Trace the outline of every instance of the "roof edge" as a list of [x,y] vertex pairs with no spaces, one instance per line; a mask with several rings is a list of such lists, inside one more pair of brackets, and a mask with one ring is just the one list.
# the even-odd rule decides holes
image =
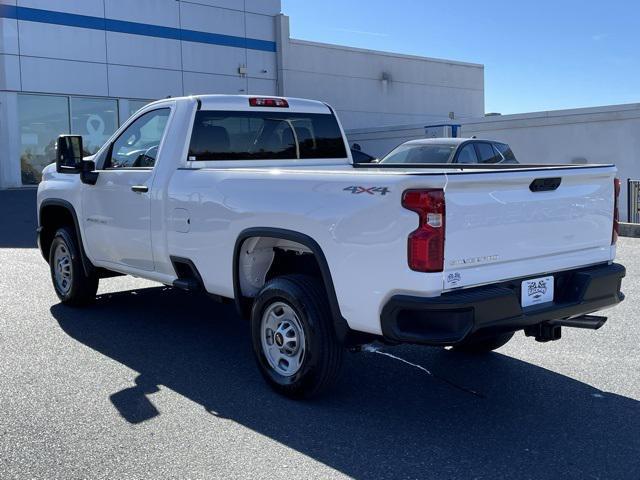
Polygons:
[[484,64],[467,62],[415,55],[405,54],[394,52],[369,49],[348,46],[329,43],[311,41],[299,39],[290,38],[288,42],[309,46],[313,46],[353,52],[374,54],[384,56],[417,60],[441,63],[459,66],[464,66],[484,69]]

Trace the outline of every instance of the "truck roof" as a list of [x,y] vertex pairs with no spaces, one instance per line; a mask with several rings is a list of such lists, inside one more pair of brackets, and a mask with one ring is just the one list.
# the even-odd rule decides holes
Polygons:
[[[283,97],[268,95],[239,95],[217,94],[204,94],[170,98],[177,102],[199,100],[201,103],[201,109],[205,110],[250,111],[248,110],[265,111],[283,111],[303,113],[322,113],[327,114],[332,113],[331,108],[326,104],[320,101],[290,97]],[[249,98],[260,98],[281,99],[286,100],[289,106],[284,108],[278,107],[253,107],[249,105]],[[162,99],[157,102],[165,102],[170,99]]]

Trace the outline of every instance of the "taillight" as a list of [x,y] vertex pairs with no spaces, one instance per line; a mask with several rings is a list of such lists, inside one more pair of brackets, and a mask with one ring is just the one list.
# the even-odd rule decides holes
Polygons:
[[617,177],[614,180],[614,205],[613,218],[612,237],[611,244],[614,245],[616,244],[619,232],[619,205],[620,185],[620,181]]
[[288,108],[289,106],[287,100],[280,98],[271,98],[257,97],[249,98],[249,102],[250,106],[257,107],[273,107]]
[[419,227],[408,236],[408,263],[410,268],[415,271],[426,272],[443,272],[444,261],[445,223],[445,208],[444,191],[440,189],[427,189],[423,190],[408,190],[403,193],[402,206],[407,209],[416,212],[419,217]]

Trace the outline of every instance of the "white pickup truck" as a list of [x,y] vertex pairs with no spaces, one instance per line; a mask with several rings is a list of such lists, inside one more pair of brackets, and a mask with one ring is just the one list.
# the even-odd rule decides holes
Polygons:
[[377,341],[392,344],[406,342],[478,352],[499,348],[519,329],[541,341],[558,340],[562,326],[598,329],[607,318],[588,314],[619,303],[624,297],[619,288],[626,269],[613,262],[616,253],[618,184],[613,165],[574,166],[419,164],[354,164],[342,128],[331,107],[321,102],[290,98],[210,95],[166,99],[147,105],[128,120],[94,156],[82,159],[82,137],[69,135],[58,138],[56,165],[46,167],[38,190],[39,246],[50,267],[55,292],[66,305],[82,305],[94,300],[100,278],[120,274],[132,275],[235,302],[240,316],[250,318],[253,346],[261,373],[275,390],[292,397],[310,397],[324,390],[337,375],[344,350]]

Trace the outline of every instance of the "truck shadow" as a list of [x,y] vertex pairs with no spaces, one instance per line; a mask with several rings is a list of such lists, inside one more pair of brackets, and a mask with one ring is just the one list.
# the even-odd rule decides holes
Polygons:
[[[248,324],[236,317],[233,307],[164,287],[101,295],[93,307],[79,311],[57,304],[50,309],[62,328],[71,337],[138,372],[135,385],[110,395],[110,400],[124,420],[133,423],[148,421],[161,414],[146,395],[166,387],[203,406],[208,414],[229,419],[273,439],[354,478],[437,478],[632,478],[640,472],[640,401],[601,391],[563,375],[499,354],[471,358],[441,350],[403,346],[386,350],[432,369],[439,376],[482,395],[476,396],[396,360],[372,353],[348,354],[340,382],[328,396],[309,402],[294,402],[273,394],[260,377],[251,354]],[[209,434],[217,435],[213,419]]]

